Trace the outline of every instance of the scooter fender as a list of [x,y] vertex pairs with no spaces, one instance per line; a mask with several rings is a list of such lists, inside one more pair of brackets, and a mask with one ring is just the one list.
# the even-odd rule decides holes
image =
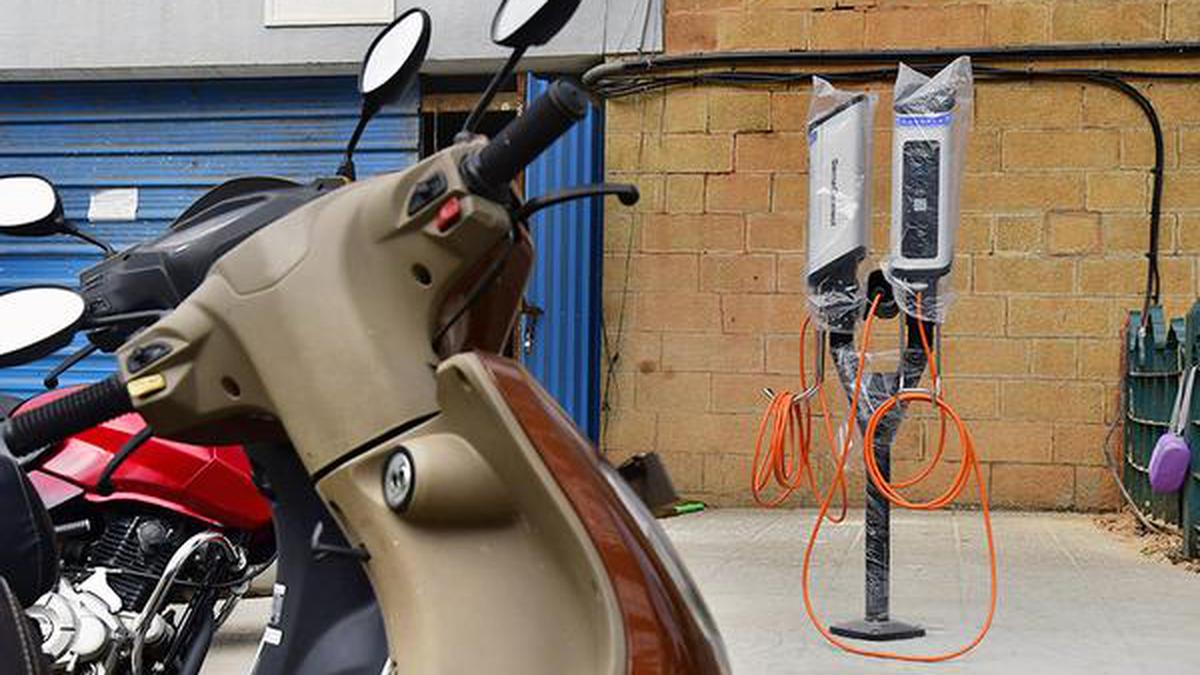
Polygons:
[[[364,566],[384,615],[397,672],[481,672],[539,674],[624,672],[626,650],[615,594],[599,556],[579,518],[517,422],[478,355],[462,354],[442,362],[437,373],[439,415],[417,429],[382,443],[336,469],[316,485],[351,545],[361,545],[371,557]],[[395,511],[384,498],[385,469],[397,452],[412,457],[411,496]]]
[[[397,672],[594,673],[721,673],[717,651],[690,647],[706,643],[652,547],[645,540],[601,469],[604,461],[551,398],[518,364],[492,354],[459,354],[441,363],[437,372],[439,414],[425,424],[378,445],[324,477],[316,487],[349,540],[369,553],[365,568],[383,611]],[[397,460],[405,469],[400,492],[395,485]]]

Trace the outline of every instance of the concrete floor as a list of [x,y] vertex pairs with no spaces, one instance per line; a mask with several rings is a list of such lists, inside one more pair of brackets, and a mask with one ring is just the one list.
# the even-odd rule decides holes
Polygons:
[[[959,660],[937,666],[897,664],[847,655],[825,644],[805,617],[800,592],[800,560],[813,515],[811,511],[716,510],[663,522],[715,614],[736,673],[887,673],[929,671],[978,674],[1089,673],[1187,673],[1200,671],[1200,576],[1142,556],[1134,543],[1098,529],[1089,515],[996,513],[994,521],[1000,564],[1000,599],[993,628],[980,647]],[[896,652],[925,653],[949,650],[969,639],[983,619],[987,598],[987,567],[978,512],[894,515],[892,616],[926,626],[928,638],[890,645]],[[815,554],[814,600],[826,621],[860,617],[862,598],[862,515],[852,514],[849,524],[824,529]],[[243,673],[252,659],[269,601],[248,600],[223,630],[203,672],[207,675]]]

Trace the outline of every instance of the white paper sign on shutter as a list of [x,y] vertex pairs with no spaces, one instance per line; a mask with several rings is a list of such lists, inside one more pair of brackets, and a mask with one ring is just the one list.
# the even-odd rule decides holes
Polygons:
[[264,15],[264,26],[270,27],[333,25],[387,24],[395,18],[395,7],[394,0],[338,0],[334,3],[327,0],[265,0]]

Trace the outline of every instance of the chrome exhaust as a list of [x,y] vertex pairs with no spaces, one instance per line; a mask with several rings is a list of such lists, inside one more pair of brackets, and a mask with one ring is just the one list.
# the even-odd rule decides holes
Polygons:
[[[211,544],[219,545],[235,564],[238,571],[246,568],[246,561],[240,549],[221,533],[210,530],[195,534],[176,550],[169,560],[162,575],[134,624],[132,633],[131,668],[133,675],[143,675],[142,661],[147,632],[152,624],[154,618],[166,602],[170,590],[183,567],[193,554]],[[224,620],[232,609],[227,603],[221,610],[220,620]]]

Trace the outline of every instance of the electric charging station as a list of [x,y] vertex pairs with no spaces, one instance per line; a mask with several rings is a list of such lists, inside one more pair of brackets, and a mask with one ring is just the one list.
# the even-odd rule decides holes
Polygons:
[[[890,255],[883,268],[903,315],[900,325],[901,358],[895,372],[863,374],[868,398],[889,399],[904,391],[919,391],[920,380],[928,365],[929,352],[922,343],[923,335],[932,334],[935,345],[940,343],[939,281],[951,272],[955,237],[959,220],[956,159],[962,154],[955,122],[970,111],[958,106],[958,87],[936,84],[902,67],[893,108]],[[863,618],[833,625],[829,630],[837,636],[880,642],[925,636],[924,628],[890,617],[890,503],[872,481],[867,481],[865,500],[865,605]],[[904,406],[895,406],[885,413],[870,449],[883,479],[891,481],[890,452],[904,415]],[[849,394],[856,377],[853,341],[837,339],[832,348],[841,382]],[[856,423],[864,434],[877,406],[857,407]],[[931,397],[941,397],[941,379],[934,379]]]
[[[951,273],[959,214],[960,183],[972,108],[973,86],[970,60],[963,56],[931,78],[901,64],[893,96],[890,251],[867,284],[858,272],[869,242],[873,95],[840,91],[815,77],[808,126],[809,159],[808,280],[810,314],[801,328],[801,392],[764,392],[773,400],[761,424],[754,460],[752,491],[759,504],[776,505],[800,486],[805,473],[821,506],[805,551],[803,570],[804,606],[817,629],[831,644],[857,654],[913,661],[938,661],[953,658],[977,646],[989,629],[996,602],[996,565],[986,493],[968,429],[945,398],[939,363],[941,329],[952,295],[946,277]],[[991,598],[987,618],[974,640],[956,652],[930,656],[914,656],[866,650],[839,640],[894,641],[925,636],[924,628],[890,616],[891,505],[924,511],[948,507],[960,494],[973,474],[979,488],[991,573]],[[823,388],[827,348],[850,409],[850,415],[862,436],[864,461],[868,475],[865,491],[865,593],[864,616],[825,627],[816,616],[808,587],[812,548],[825,518],[839,523],[846,510],[844,469],[853,434],[836,441]],[[957,429],[964,457],[952,486],[929,502],[913,502],[899,492],[927,478],[944,454],[945,433],[931,461],[917,475],[895,482],[891,475],[891,450],[909,403],[926,403]],[[900,354],[894,370],[880,372],[867,369],[873,321],[898,317]],[[836,468],[835,476],[823,495],[813,482],[810,461],[814,401],[819,404]],[[816,360],[815,383],[808,385],[803,343],[810,323],[815,323]],[[763,500],[762,492],[772,474],[782,489],[774,500]],[[842,516],[827,515],[839,488],[842,495]],[[761,443],[771,429],[768,450]],[[927,370],[930,384],[921,386]]]

